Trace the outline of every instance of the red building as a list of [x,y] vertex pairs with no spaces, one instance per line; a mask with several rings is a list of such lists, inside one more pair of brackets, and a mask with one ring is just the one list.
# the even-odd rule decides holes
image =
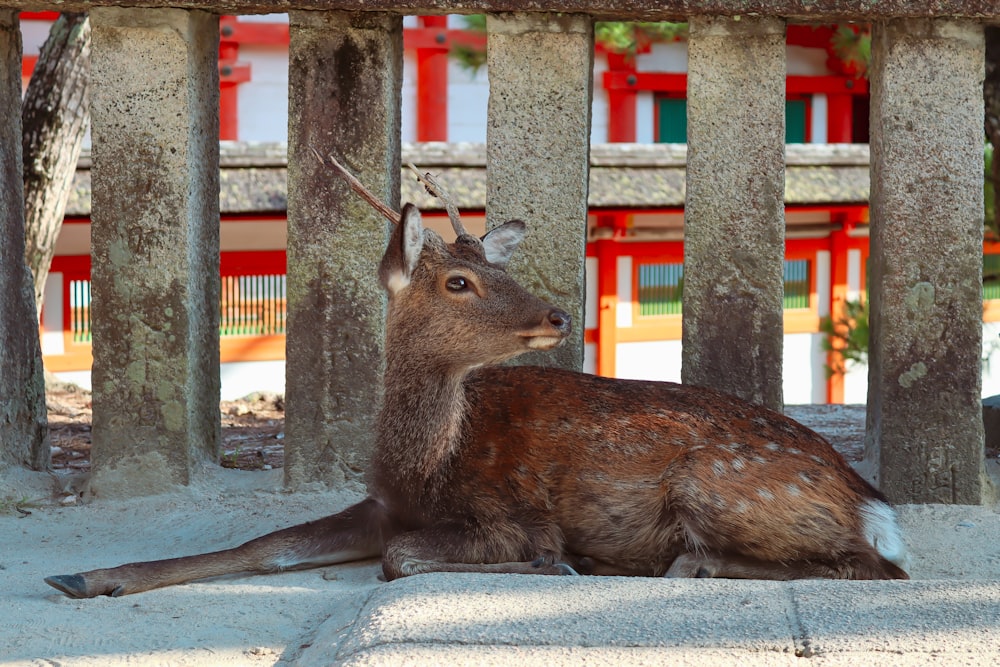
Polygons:
[[[589,220],[586,370],[609,376],[680,380],[681,296],[683,285],[683,223],[686,122],[686,45],[682,38],[674,42],[642,44],[629,56],[598,48],[595,58],[593,146]],[[789,26],[787,35],[786,190],[785,398],[788,403],[865,401],[866,369],[828,376],[826,367],[838,361],[823,349],[820,320],[864,295],[868,239],[868,86],[855,65],[838,58],[833,46],[836,27]],[[290,31],[283,17],[223,17],[220,26],[220,122],[224,144],[222,166],[222,350],[224,395],[281,387],[284,352],[283,305],[285,261],[284,120],[280,90]],[[403,141],[421,142],[407,148],[404,158],[434,172],[457,193],[471,227],[485,226],[485,159],[480,145],[422,143],[485,139],[485,113],[480,138],[473,117],[487,94],[485,70],[473,74],[457,67],[449,54],[454,48],[484,49],[485,34],[463,29],[454,17],[409,17],[405,23],[406,70],[403,94]],[[43,349],[48,368],[82,381],[89,368],[89,165],[83,161],[55,260],[43,320]],[[404,198],[420,202],[433,213],[437,206],[404,178]],[[983,313],[987,322],[1000,322],[1000,300],[987,299]],[[1000,245],[989,244],[987,262],[1000,261]],[[989,375],[984,372],[984,392],[999,393]],[[270,386],[254,386],[270,373],[276,378]],[[51,20],[51,15],[24,15],[25,19]],[[25,77],[34,60],[25,54]],[[260,145],[261,137],[278,143]]]

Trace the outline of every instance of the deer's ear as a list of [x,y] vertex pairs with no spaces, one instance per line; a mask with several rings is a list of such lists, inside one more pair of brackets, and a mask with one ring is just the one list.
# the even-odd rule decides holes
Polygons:
[[506,267],[512,255],[526,235],[526,226],[524,222],[519,220],[511,220],[489,231],[482,239],[483,247],[487,261],[502,268]]
[[403,208],[400,215],[400,222],[394,229],[379,268],[379,277],[382,284],[392,295],[409,285],[412,274],[417,265],[423,245],[423,231],[421,215],[419,211],[414,205],[407,203]]

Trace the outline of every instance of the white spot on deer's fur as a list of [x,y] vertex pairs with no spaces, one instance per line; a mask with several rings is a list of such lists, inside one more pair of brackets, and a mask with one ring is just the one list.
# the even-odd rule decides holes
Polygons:
[[824,465],[827,463],[822,458],[816,455],[810,455],[810,459],[811,459],[815,462],[822,465]]
[[739,472],[745,469],[746,463],[744,459],[740,457],[735,457],[731,462],[732,467],[735,471]]
[[886,503],[878,500],[870,499],[860,504],[859,510],[863,523],[863,528],[866,540],[872,545],[881,556],[905,570],[909,567],[909,555],[899,527],[895,510]]
[[786,486],[786,490],[790,496],[801,496],[801,489],[795,484],[789,484]]
[[743,500],[739,500],[736,504],[734,509],[738,513],[743,514],[750,510],[750,504]]
[[711,502],[714,507],[721,510],[726,508],[727,504],[724,497],[721,495],[714,492],[711,496]]
[[765,449],[767,449],[773,451],[778,451],[782,448],[778,444],[773,442],[770,442],[764,445]]
[[757,495],[761,498],[768,501],[774,500],[774,495],[769,490],[761,488],[757,490]]
[[718,477],[722,477],[726,472],[726,466],[724,462],[720,460],[714,460],[712,464],[712,469],[714,473]]
[[794,455],[798,455],[802,453],[800,449],[794,448],[790,448],[786,451],[790,454]]

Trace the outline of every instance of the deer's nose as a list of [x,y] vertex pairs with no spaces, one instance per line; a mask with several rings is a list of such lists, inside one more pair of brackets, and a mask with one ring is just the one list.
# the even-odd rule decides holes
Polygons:
[[562,334],[565,335],[571,332],[571,317],[567,312],[555,309],[550,311],[547,317],[549,324]]

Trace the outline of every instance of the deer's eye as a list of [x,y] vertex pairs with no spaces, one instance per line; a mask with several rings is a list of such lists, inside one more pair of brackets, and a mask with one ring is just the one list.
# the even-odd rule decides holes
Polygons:
[[469,283],[466,278],[459,276],[453,276],[446,281],[446,287],[453,292],[460,292],[469,289]]

